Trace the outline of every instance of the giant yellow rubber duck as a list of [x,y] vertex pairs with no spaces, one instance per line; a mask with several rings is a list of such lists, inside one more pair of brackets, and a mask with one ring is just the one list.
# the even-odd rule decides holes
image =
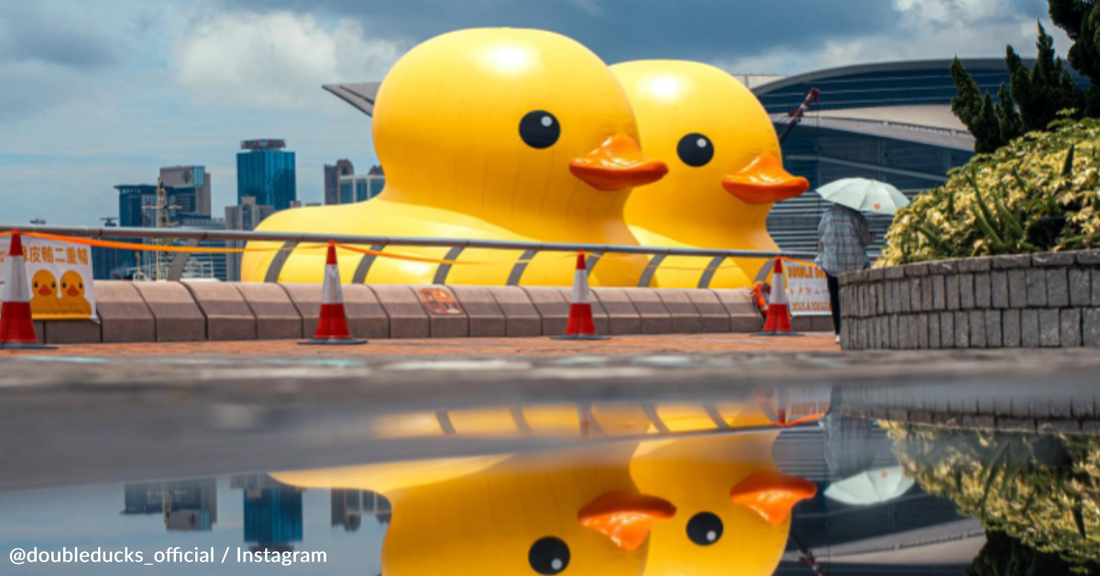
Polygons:
[[32,297],[30,303],[32,314],[36,319],[52,316],[58,314],[59,299],[56,276],[48,270],[39,270],[32,276]]
[[62,273],[60,292],[60,301],[58,305],[58,313],[69,316],[91,316],[91,306],[86,297],[84,280],[79,273],[71,270]]
[[[766,230],[765,221],[773,203],[800,195],[810,187],[806,179],[790,175],[783,169],[780,147],[773,125],[762,105],[748,89],[728,73],[710,65],[684,61],[634,61],[611,66],[630,98],[640,128],[642,148],[651,156],[666,162],[670,173],[660,181],[634,190],[627,205],[625,218],[642,245],[720,249],[777,250],[777,246]],[[707,258],[667,258],[654,276],[660,287],[697,288]],[[751,259],[735,259],[718,268],[709,286],[727,288],[748,287],[764,261]]]
[[[647,443],[640,445],[631,465],[631,474],[640,490],[668,500],[677,510],[676,519],[655,526],[651,533],[644,576],[675,576],[686,574],[697,576],[736,574],[748,576],[771,576],[779,563],[788,539],[791,509],[799,501],[814,496],[817,486],[805,480],[779,474],[772,459],[771,449],[778,432],[753,433]],[[740,425],[767,421],[759,415],[741,414]]]
[[[668,170],[664,163],[647,159],[640,150],[633,112],[621,86],[602,60],[577,42],[552,32],[522,29],[470,29],[441,35],[416,46],[397,62],[381,84],[374,111],[373,142],[386,175],[386,186],[378,198],[352,205],[301,208],[278,213],[264,221],[258,230],[269,231],[637,245],[621,215],[631,188],[658,181]],[[460,260],[479,263],[454,266],[447,281],[454,284],[504,284],[520,251],[468,250]],[[431,283],[438,264],[378,257],[365,280],[369,283]],[[527,266],[524,285],[570,285],[574,277],[573,262],[568,255],[548,253]],[[636,285],[646,261],[640,257],[605,258],[591,273],[595,285]],[[287,282],[321,282],[324,268],[324,251],[296,249],[279,276]],[[242,277],[246,281],[263,281],[274,252],[253,252],[244,256]],[[341,277],[350,283],[360,255],[341,250]],[[391,252],[441,258],[448,249],[393,247]],[[275,244],[251,243],[251,247],[275,248]]]
[[616,444],[578,451],[542,452],[512,456],[482,470],[461,465],[448,478],[436,474],[429,482],[408,473],[411,466],[446,468],[445,463],[433,462],[369,466],[271,474],[278,480],[295,486],[353,488],[381,492],[393,503],[393,519],[383,543],[382,573],[395,576],[527,574],[585,576],[640,576],[646,557],[647,536],[653,526],[674,517],[677,511],[664,500],[639,493],[630,478],[629,463],[635,444]]

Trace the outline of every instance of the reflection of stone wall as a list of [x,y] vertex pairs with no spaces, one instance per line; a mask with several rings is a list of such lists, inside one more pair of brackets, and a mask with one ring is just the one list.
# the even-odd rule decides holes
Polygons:
[[842,278],[841,297],[843,321],[842,348],[849,350],[874,349],[1021,348],[1100,346],[1100,250],[1015,255],[939,261],[851,272]]

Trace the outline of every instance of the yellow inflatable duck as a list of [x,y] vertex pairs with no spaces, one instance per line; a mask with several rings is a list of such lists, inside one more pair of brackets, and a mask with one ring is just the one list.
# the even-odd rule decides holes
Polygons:
[[[640,494],[632,483],[628,467],[634,444],[618,444],[578,451],[542,452],[512,456],[478,472],[470,468],[443,480],[438,475],[429,483],[408,474],[395,475],[383,465],[271,474],[279,481],[297,486],[353,488],[382,492],[393,504],[393,519],[383,543],[382,573],[397,576],[448,574],[489,575],[539,574],[550,576],[563,573],[573,576],[637,576],[644,570],[647,536],[653,525],[675,516],[676,510],[664,500]],[[411,463],[404,465],[435,466],[438,470],[439,463]]]
[[[634,61],[611,66],[629,96],[640,127],[642,148],[651,156],[665,161],[670,171],[661,181],[634,190],[626,206],[626,220],[642,245],[718,249],[777,250],[764,224],[773,203],[800,195],[810,187],[806,179],[790,175],[783,169],[779,142],[769,116],[754,95],[730,74],[710,65],[684,61]],[[697,288],[706,258],[667,258],[656,272],[656,286]],[[749,286],[764,261],[757,259],[735,259],[717,270],[710,287],[732,288]]]
[[[378,198],[352,205],[301,208],[277,213],[260,224],[261,231],[465,238],[515,241],[637,244],[623,220],[623,207],[632,188],[657,181],[668,171],[664,163],[647,159],[640,151],[634,116],[624,91],[603,61],[577,42],[552,32],[522,29],[470,29],[441,35],[416,46],[396,63],[380,86],[373,118],[373,142],[386,175],[386,186]],[[467,249],[460,260],[478,263],[453,267],[447,282],[455,284],[504,284],[521,252]],[[365,280],[369,283],[431,283],[438,264],[378,257]],[[571,285],[575,271],[569,255],[549,253],[528,264],[522,283],[530,285]],[[592,271],[593,285],[635,285],[645,266],[643,257],[609,257]],[[323,250],[295,250],[279,275],[284,282],[321,282],[325,263]],[[274,252],[251,252],[243,257],[243,280],[263,281]],[[341,274],[344,282],[351,282],[360,255],[342,251]],[[395,247],[388,251],[440,259],[448,249]],[[250,247],[277,248],[277,244],[250,243]]]
[[80,274],[74,271],[66,271],[61,277],[60,300],[58,307],[58,313],[66,315],[91,316],[91,306],[86,298],[84,280]]
[[[631,464],[631,474],[640,490],[668,500],[678,511],[673,521],[654,526],[651,536],[644,576],[701,576],[735,574],[749,576],[769,576],[774,573],[786,546],[790,527],[790,511],[797,502],[815,496],[816,486],[809,481],[779,474],[773,462],[771,451],[777,432],[759,432],[641,444]],[[767,420],[744,415],[742,423]]]
[[32,315],[37,319],[52,316],[58,314],[59,308],[57,281],[54,275],[46,270],[39,270],[32,277],[32,290],[31,307]]

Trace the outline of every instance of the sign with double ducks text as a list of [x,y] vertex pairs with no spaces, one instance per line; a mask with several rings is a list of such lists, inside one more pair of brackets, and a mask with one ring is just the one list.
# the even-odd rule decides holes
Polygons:
[[[32,316],[36,320],[87,320],[96,318],[93,266],[90,247],[24,236],[22,240],[27,276],[30,286]],[[11,237],[0,237],[0,298],[3,294],[2,285],[10,275],[11,260],[9,256]]]

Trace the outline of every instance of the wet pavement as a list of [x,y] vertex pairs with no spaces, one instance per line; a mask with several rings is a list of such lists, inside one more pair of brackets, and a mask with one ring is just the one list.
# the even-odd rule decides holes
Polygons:
[[[767,337],[744,334],[640,335],[618,336],[604,340],[573,342],[544,338],[482,338],[398,339],[374,340],[363,346],[301,346],[295,341],[243,341],[215,342],[96,344],[69,345],[38,353],[51,356],[143,356],[202,355],[359,356],[392,355],[452,355],[473,356],[529,354],[562,356],[583,353],[611,354],[680,353],[710,353],[804,351],[840,351],[832,334],[808,333],[797,337]],[[0,358],[27,353],[0,350]]]

